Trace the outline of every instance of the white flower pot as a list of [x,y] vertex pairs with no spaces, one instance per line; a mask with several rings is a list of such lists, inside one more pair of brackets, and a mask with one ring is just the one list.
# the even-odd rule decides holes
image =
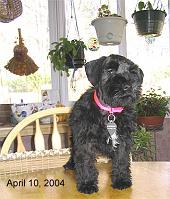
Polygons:
[[100,44],[103,45],[119,45],[121,42],[124,30],[127,23],[127,20],[122,17],[115,16],[112,16],[108,17],[100,17],[95,19],[90,23],[95,27],[98,39]]

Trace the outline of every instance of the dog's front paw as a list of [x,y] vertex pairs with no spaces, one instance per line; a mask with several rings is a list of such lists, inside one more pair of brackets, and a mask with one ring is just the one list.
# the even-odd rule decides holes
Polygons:
[[65,170],[70,170],[68,169],[73,170],[75,169],[75,164],[72,162],[69,161],[64,165],[63,166]]
[[131,180],[123,179],[119,180],[117,180],[113,183],[115,184],[112,184],[112,187],[118,189],[123,190],[121,189],[125,189],[131,187],[132,183]]
[[95,192],[98,192],[98,187],[95,183],[91,182],[87,182],[86,184],[81,184],[78,186],[78,190],[79,192],[87,194],[91,194]]

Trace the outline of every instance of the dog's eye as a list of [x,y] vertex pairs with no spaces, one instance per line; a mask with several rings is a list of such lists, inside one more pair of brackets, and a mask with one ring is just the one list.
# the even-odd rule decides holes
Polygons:
[[108,70],[107,68],[107,73],[113,73],[113,71],[110,67]]
[[132,70],[134,69],[130,70],[130,73],[135,74],[136,74],[136,70]]
[[138,79],[138,75],[136,70],[132,70],[130,71],[131,77],[132,82],[133,81],[137,81]]
[[138,75],[136,74],[138,73],[134,70],[131,70],[130,73],[134,76]]

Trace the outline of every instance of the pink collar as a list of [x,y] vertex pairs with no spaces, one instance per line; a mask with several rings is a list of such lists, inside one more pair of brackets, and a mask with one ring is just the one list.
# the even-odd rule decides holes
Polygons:
[[111,107],[107,105],[106,107],[106,105],[102,105],[100,102],[99,98],[97,96],[96,89],[94,92],[94,97],[93,95],[95,103],[97,104],[100,109],[107,111],[112,114],[115,113],[121,113],[124,109],[124,107]]

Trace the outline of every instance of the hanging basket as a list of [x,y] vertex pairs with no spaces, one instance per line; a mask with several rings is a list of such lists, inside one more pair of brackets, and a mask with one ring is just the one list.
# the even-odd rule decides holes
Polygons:
[[65,65],[69,67],[71,69],[75,69],[82,68],[82,67],[85,63],[85,59],[84,48],[80,46],[78,46],[77,52],[76,56],[71,55],[67,55],[66,58],[66,63]]
[[22,13],[22,4],[20,0],[1,0],[0,3],[0,22],[7,23],[8,23],[20,16]]
[[106,17],[98,17],[98,18],[93,20],[91,23],[95,28],[99,42],[99,44],[104,45],[119,45],[121,42],[123,35],[124,30],[127,23],[127,20],[120,16],[110,16]]
[[150,35],[154,37],[160,36],[162,32],[163,27],[166,15],[167,15],[165,11],[157,10],[141,10],[143,11],[138,11],[133,13],[132,16],[133,20],[134,18],[134,24],[135,22],[136,29],[139,35],[144,36],[150,36]]
[[12,73],[21,76],[26,75],[26,76],[36,72],[38,69],[38,67],[31,58],[32,57],[27,56],[28,50],[24,45],[23,40],[21,36],[21,29],[18,29],[19,35],[19,44],[14,47],[14,57],[11,59],[9,61],[5,67],[8,70]]

